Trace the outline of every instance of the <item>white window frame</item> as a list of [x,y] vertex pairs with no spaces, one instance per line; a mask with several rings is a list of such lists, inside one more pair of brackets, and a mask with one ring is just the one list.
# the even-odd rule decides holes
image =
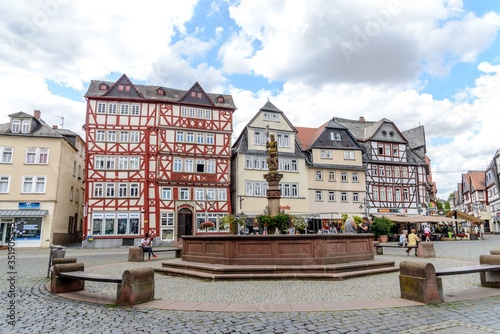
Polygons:
[[12,147],[8,147],[0,146],[0,163],[4,163],[9,164],[7,163],[12,163],[14,151],[14,148]]
[[9,193],[10,185],[10,176],[6,175],[0,175],[0,193]]

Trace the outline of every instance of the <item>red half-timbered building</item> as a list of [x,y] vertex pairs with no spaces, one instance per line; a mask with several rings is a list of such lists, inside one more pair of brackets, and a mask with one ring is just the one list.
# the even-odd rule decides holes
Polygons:
[[[222,224],[222,217],[231,212],[229,193],[230,181],[230,162],[232,127],[232,115],[236,108],[231,95],[206,93],[197,82],[187,91],[156,86],[133,84],[125,74],[115,82],[92,80],[85,96],[87,101],[86,131],[86,185],[84,245],[89,246],[91,241],[97,247],[111,247],[136,244],[146,232],[154,236],[158,245],[179,241],[180,236],[200,233],[227,233]],[[211,220],[214,226],[208,229],[202,229],[200,223]]]

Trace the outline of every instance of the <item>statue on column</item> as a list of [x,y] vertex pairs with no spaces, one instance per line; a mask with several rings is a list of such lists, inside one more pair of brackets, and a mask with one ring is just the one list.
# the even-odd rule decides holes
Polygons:
[[278,157],[277,159],[278,150],[277,143],[275,139],[275,135],[271,133],[270,138],[270,140],[266,142],[266,152],[268,155],[268,157],[266,161],[268,165],[269,171],[273,172],[277,171],[278,167]]

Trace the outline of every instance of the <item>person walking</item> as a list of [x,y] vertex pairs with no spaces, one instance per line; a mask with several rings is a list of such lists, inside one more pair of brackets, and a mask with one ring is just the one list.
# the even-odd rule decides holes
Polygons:
[[144,238],[141,241],[141,247],[142,247],[144,252],[148,252],[148,261],[151,261],[151,256],[153,256],[153,258],[157,258],[152,249],[152,236],[150,239],[149,234],[150,233],[146,233]]
[[424,229],[424,233],[426,240],[426,242],[430,242],[430,238],[431,232],[430,228],[427,226],[426,225]]
[[408,247],[406,251],[407,255],[410,256],[410,252],[413,247],[415,247],[415,256],[417,256],[417,248],[419,239],[417,235],[416,234],[416,230],[412,228],[411,232],[408,237]]

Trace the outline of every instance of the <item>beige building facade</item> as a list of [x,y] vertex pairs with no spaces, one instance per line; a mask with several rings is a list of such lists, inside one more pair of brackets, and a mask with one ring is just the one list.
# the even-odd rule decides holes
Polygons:
[[9,115],[11,122],[0,125],[0,246],[14,242],[16,247],[49,247],[51,243],[61,245],[82,241],[83,197],[84,142],[78,135],[71,131],[48,126],[41,118],[41,111],[35,110],[34,115],[20,112]]

